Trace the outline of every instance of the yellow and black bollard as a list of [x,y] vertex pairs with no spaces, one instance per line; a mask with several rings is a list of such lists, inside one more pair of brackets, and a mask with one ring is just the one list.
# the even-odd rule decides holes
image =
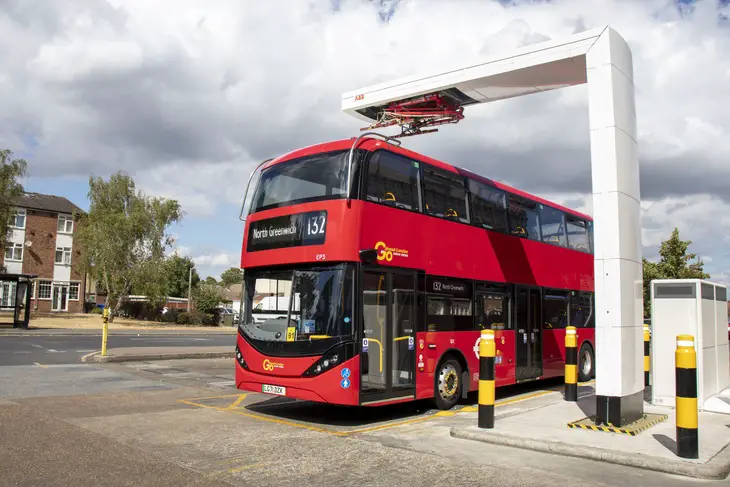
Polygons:
[[577,335],[576,327],[572,326],[566,327],[565,346],[565,401],[577,402],[578,398],[578,388],[577,381],[578,377],[577,362],[578,353],[577,348]]
[[650,330],[648,325],[644,325],[643,333],[644,339],[644,371],[645,387],[650,387],[650,341],[651,337]]
[[478,395],[478,428],[494,428],[495,381],[495,363],[496,347],[493,330],[482,330],[479,348],[480,362],[480,369]]
[[696,356],[694,345],[694,337],[690,335],[677,335],[675,358],[676,376],[676,432],[677,456],[684,458],[699,459],[698,440],[698,412],[697,389]]

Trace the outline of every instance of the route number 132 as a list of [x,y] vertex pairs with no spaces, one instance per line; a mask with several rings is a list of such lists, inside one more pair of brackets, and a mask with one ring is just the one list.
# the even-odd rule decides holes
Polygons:
[[323,235],[325,232],[326,220],[326,216],[323,214],[308,217],[306,223],[306,232],[307,236],[312,236]]

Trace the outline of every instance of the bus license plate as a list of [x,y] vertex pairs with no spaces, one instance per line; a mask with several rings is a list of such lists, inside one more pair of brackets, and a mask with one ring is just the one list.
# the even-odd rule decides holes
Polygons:
[[285,387],[270,385],[262,385],[262,392],[265,393],[285,396],[286,394],[286,389]]

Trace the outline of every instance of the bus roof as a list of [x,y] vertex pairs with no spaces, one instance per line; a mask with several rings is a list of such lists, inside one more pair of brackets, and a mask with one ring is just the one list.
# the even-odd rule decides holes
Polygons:
[[[370,137],[364,137],[358,148],[371,151],[381,147],[385,147],[394,152],[402,155],[450,172],[456,173],[502,190],[560,210],[566,213],[589,221],[593,220],[591,216],[574,210],[540,197],[480,175],[466,169],[455,166],[382,140]],[[350,138],[316,144],[301,148],[282,155],[270,161],[265,165],[264,169],[293,159],[330,151],[347,150],[351,148],[355,138]]]

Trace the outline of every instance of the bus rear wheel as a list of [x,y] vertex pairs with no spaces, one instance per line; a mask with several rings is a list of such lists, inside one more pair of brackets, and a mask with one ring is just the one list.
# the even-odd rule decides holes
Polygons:
[[579,382],[585,382],[591,380],[595,373],[595,361],[592,347],[587,343],[583,343],[578,354],[578,378]]
[[438,368],[436,378],[436,384],[435,403],[437,408],[441,410],[447,410],[456,405],[459,400],[463,385],[461,380],[462,372],[462,368],[459,362],[451,356],[443,361]]

